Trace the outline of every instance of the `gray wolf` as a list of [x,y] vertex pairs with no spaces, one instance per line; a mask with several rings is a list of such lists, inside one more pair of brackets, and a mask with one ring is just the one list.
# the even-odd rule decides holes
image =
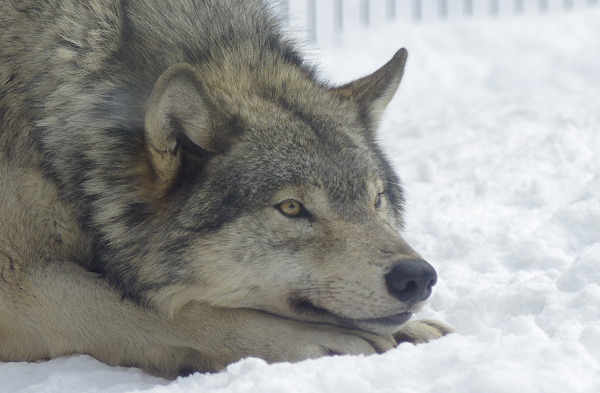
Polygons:
[[249,355],[272,361],[295,361],[330,354],[367,354],[386,351],[401,341],[424,342],[452,331],[440,321],[408,321],[428,297],[437,279],[436,271],[401,238],[403,196],[397,176],[376,143],[376,127],[382,113],[401,81],[407,54],[404,48],[375,73],[342,86],[330,86],[321,81],[280,28],[269,6],[254,0],[34,0],[0,0],[0,361],[31,361],[78,353],[88,354],[110,365],[135,366],[167,379],[197,371],[212,372]]

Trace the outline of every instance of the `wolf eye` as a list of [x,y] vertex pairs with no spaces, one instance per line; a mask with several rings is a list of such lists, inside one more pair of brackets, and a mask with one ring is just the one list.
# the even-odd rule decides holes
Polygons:
[[284,215],[288,217],[295,217],[299,216],[303,209],[303,207],[301,203],[297,201],[293,200],[289,200],[291,201],[286,201],[281,203],[277,205],[277,209]]
[[378,193],[377,196],[375,204],[375,208],[379,208],[381,206],[382,202],[382,195],[385,195],[382,193]]

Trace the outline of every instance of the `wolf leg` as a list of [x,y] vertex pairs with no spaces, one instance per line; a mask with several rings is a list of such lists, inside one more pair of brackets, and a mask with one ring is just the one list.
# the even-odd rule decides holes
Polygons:
[[[230,363],[245,357],[259,357],[269,362],[289,361],[293,362],[326,355],[345,354],[371,354],[384,352],[394,347],[396,342],[392,336],[381,336],[366,332],[346,329],[330,325],[292,320],[256,310],[244,309],[212,308],[196,303],[189,303],[174,319],[179,331],[187,330],[190,341],[196,341],[193,347],[199,348],[215,362],[211,365],[214,371]],[[201,335],[197,332],[205,332],[206,336]]]
[[162,318],[155,312],[124,299],[97,275],[73,264],[52,262],[45,265],[41,263],[20,272],[3,263],[2,276],[0,283],[0,361],[32,361],[79,353],[89,354],[108,365],[136,366],[158,376],[175,377],[179,369],[187,364],[186,358],[191,351],[187,348],[179,348],[174,345],[177,331],[170,331],[171,323]]
[[386,351],[396,344],[391,337],[381,337],[369,333],[347,330],[328,325],[300,322],[253,310],[215,308],[196,303],[189,303],[172,318],[160,315],[152,309],[141,307],[123,298],[98,276],[76,265],[56,263],[50,263],[43,266],[37,265],[24,274],[9,276],[6,271],[0,284],[0,361],[31,361],[78,353],[88,354],[107,364],[139,367],[152,374],[169,378],[196,371],[217,371],[228,364],[249,356],[260,357],[270,362],[295,361],[331,354],[367,354]]

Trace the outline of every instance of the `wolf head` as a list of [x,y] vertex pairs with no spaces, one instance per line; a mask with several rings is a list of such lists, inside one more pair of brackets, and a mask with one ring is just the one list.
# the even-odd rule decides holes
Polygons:
[[[328,323],[385,334],[394,332],[424,303],[437,279],[435,270],[404,242],[398,233],[402,225],[402,193],[398,178],[376,144],[375,129],[381,115],[402,79],[407,53],[403,48],[377,72],[340,87],[331,88],[315,82],[309,72],[295,70],[276,60],[263,62],[260,70],[230,59],[221,59],[217,69],[209,64],[174,64],[160,76],[148,101],[145,120],[145,146],[151,175],[146,176],[146,196],[157,218],[156,231],[169,231],[169,241],[148,254],[146,266],[157,265],[161,268],[140,268],[136,279],[145,296],[160,308],[172,312],[189,301],[201,301],[219,307],[252,308],[295,319]],[[167,282],[158,273],[172,277]]]

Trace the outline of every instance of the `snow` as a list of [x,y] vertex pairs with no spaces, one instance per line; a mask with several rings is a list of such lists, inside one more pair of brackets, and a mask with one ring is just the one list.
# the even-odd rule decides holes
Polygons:
[[168,392],[299,392],[410,392],[600,392],[600,149],[600,6],[562,13],[447,20],[426,20],[421,23],[381,23],[366,30],[358,28],[332,40],[323,40],[310,56],[322,65],[322,74],[339,83],[374,71],[404,45],[410,54],[402,86],[385,114],[379,138],[402,177],[407,197],[405,239],[438,269],[440,280],[427,307],[417,316],[437,318],[454,326],[459,333],[422,346],[404,344],[383,355],[329,357],[292,364],[284,363],[269,365],[258,359],[245,359],[216,374],[196,374],[171,382],[146,375],[135,369],[111,368],[87,356],[75,356],[34,363],[0,363],[0,392]]

